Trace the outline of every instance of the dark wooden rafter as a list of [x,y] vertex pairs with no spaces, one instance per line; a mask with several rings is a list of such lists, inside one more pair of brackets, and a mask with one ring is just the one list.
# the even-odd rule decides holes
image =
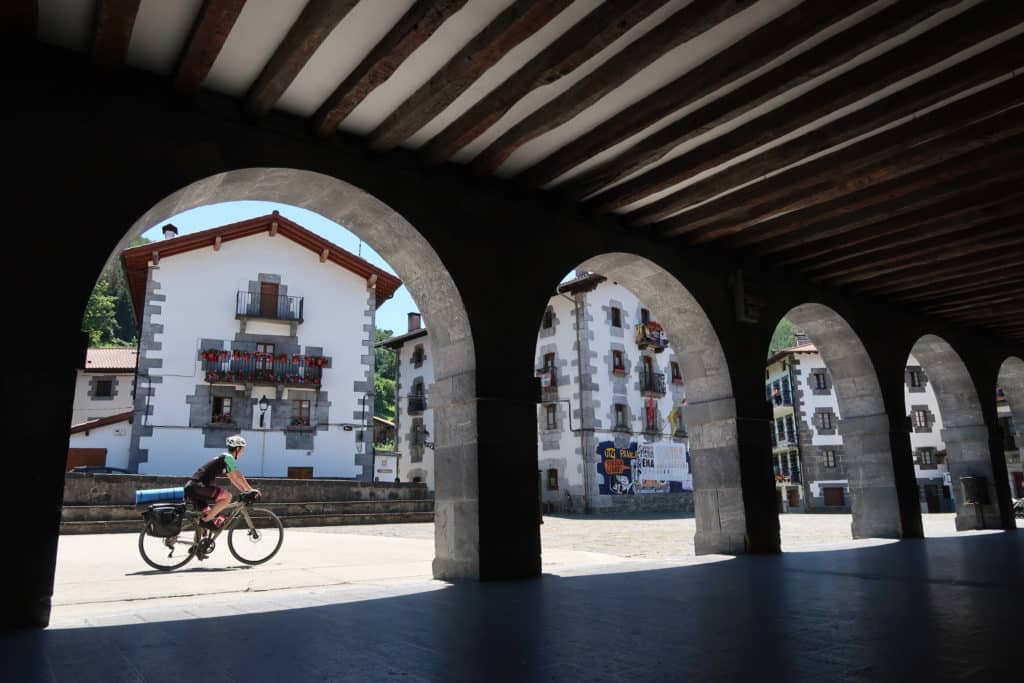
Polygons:
[[520,100],[530,92],[559,80],[604,49],[665,3],[668,0],[628,0],[623,2],[601,4],[543,50],[502,84],[482,98],[424,146],[420,152],[426,161],[436,163],[447,160],[490,128]]
[[1017,211],[1009,216],[992,221],[965,226],[951,220],[949,224],[929,230],[927,235],[913,235],[917,239],[905,240],[880,241],[874,248],[868,247],[852,250],[842,255],[801,267],[801,273],[815,281],[836,278],[873,267],[893,264],[912,263],[913,259],[936,248],[950,248],[970,242],[979,243],[978,235],[983,234],[988,239],[1021,231],[1023,224],[1019,203],[1024,195],[1018,194],[1013,198],[1017,204]]
[[991,287],[1003,287],[1020,281],[1021,277],[1020,269],[1015,263],[988,271],[983,279],[972,275],[961,276],[941,284],[934,284],[905,290],[895,298],[902,302],[938,301],[951,298],[955,299],[970,293],[984,290]]
[[986,305],[1024,299],[1024,287],[1019,282],[1017,287],[1001,286],[987,293],[965,296],[954,302],[940,303],[930,303],[920,306],[919,310],[929,313],[943,314],[963,310],[970,310],[979,305]]
[[[990,174],[994,168],[1003,169],[1003,173],[1013,173],[1024,154],[1024,143],[1019,146],[994,145],[955,157],[943,163],[895,178],[833,200],[782,215],[754,226],[750,232],[764,233],[763,241],[757,243],[757,253],[784,252],[773,259],[777,264],[784,265],[800,261],[803,252],[785,253],[785,249],[803,246],[805,235],[817,238],[819,230],[830,233],[820,238],[825,240],[871,224],[882,219],[959,194],[969,184],[992,180]],[[704,233],[690,236],[688,241],[697,244],[713,239]],[[785,235],[784,240],[772,241],[777,235]]]
[[[967,23],[968,31],[960,22],[952,20],[808,92],[757,119],[594,197],[591,203],[602,212],[618,210],[685,181],[702,172],[712,170],[838,110],[875,93],[878,89],[924,70],[1006,29],[1001,12],[996,12]],[[643,225],[662,220],[689,207],[813,155],[861,136],[993,78],[1012,71],[1012,65],[995,61],[993,49],[986,52],[988,61],[971,59],[969,68],[961,63],[785,143],[762,152],[630,213],[630,222]],[[1010,53],[1013,64],[1020,60],[1020,51]],[[1024,2],[1019,7],[1019,18],[1024,20]],[[982,4],[966,13],[991,8]]]
[[309,0],[246,95],[244,109],[250,116],[261,116],[269,112],[322,43],[358,2],[358,0]]
[[399,145],[431,121],[512,49],[541,29],[570,4],[572,0],[516,0],[502,12],[455,55],[433,76],[386,118],[369,136],[370,148],[380,151],[389,150]]
[[754,0],[694,0],[657,26],[631,43],[595,70],[568,89],[509,129],[483,151],[473,162],[473,167],[478,173],[487,174],[494,173],[514,151],[526,143],[570,120],[668,52],[719,24],[752,4]]
[[116,67],[124,64],[126,57],[136,17],[142,0],[99,0],[96,5],[93,33],[90,49],[90,60],[92,64],[102,67]]
[[[638,163],[649,158],[651,163],[663,156],[664,152],[714,127],[728,122],[790,89],[810,80],[905,30],[941,8],[938,3],[897,3],[847,30],[711,102],[645,139],[622,155],[567,185],[565,191],[579,197],[589,195],[599,184],[611,182],[609,173],[617,165],[639,168]],[[687,74],[627,108],[539,162],[523,173],[523,178],[533,186],[544,185],[622,141],[636,135],[691,101],[685,88],[694,77]],[[717,56],[704,64],[722,59]],[[803,3],[798,9],[815,4]],[[741,53],[741,60],[750,57]]]
[[998,296],[1008,290],[1024,292],[1024,288],[1020,276],[1016,275],[1013,279],[1003,279],[992,282],[971,291],[953,294],[942,297],[933,297],[923,301],[919,301],[915,306],[916,310],[938,310],[947,306],[955,306],[962,302],[971,302],[985,300],[992,295]]
[[[728,207],[730,198],[736,206],[758,205],[780,199],[785,203],[798,202],[801,194],[827,199],[834,195],[838,182],[846,190],[851,191],[914,171],[937,162],[989,144],[1020,131],[1020,118],[1011,112],[996,114],[1024,102],[1018,76],[971,96],[944,106],[807,163],[791,168],[712,202],[717,207]],[[947,138],[944,157],[935,154],[935,150],[926,150],[909,166],[894,165],[888,161],[894,155],[942,138]],[[680,236],[688,231],[687,213],[656,224],[657,231],[665,237]],[[730,245],[760,242],[753,229],[730,239]],[[972,130],[970,124],[991,118]],[[1013,130],[1003,130],[1003,123],[1008,123]]]
[[[1011,177],[1011,182],[990,187],[990,179],[983,177],[963,189],[966,196],[953,193],[946,195],[946,201],[929,204],[917,211],[906,211],[879,220],[875,223],[853,229],[830,239],[826,239],[766,257],[774,266],[790,266],[816,268],[842,262],[852,257],[896,245],[909,246],[920,240],[929,240],[944,234],[968,229],[1010,216],[1019,211],[1019,198],[1012,183],[1020,180],[1019,170],[1016,178]],[[1009,195],[997,193],[1008,188],[1012,190]],[[967,193],[976,188],[981,188],[981,192]],[[802,265],[812,261],[814,267]]]
[[858,283],[856,290],[868,293],[880,293],[897,296],[902,292],[916,291],[922,288],[935,287],[952,280],[959,282],[966,277],[974,279],[983,277],[990,272],[1004,272],[1005,268],[1011,266],[1019,269],[1023,253],[1010,251],[988,257],[984,259],[970,260],[945,264],[941,269],[925,266],[903,273],[879,277],[867,282]]
[[824,282],[837,286],[847,285],[924,267],[940,267],[944,262],[961,260],[969,256],[981,263],[989,256],[998,256],[1010,249],[1024,247],[1024,226],[1018,221],[1001,229],[995,230],[983,240],[979,240],[976,234],[961,240],[950,240],[929,249],[924,249],[889,260],[880,260],[862,264],[856,268],[846,268],[814,278],[813,281]]
[[35,39],[38,21],[38,0],[5,0],[0,6],[0,37],[7,41],[17,41],[21,42]]
[[348,76],[342,82],[320,107],[313,117],[313,128],[321,136],[333,135],[342,121],[374,90],[387,80],[411,54],[427,40],[448,19],[465,5],[467,0],[418,0]]
[[[544,185],[581,163],[675,112],[753,72],[832,25],[845,19],[871,3],[866,0],[847,3],[802,3],[692,69],[682,76],[602,123],[578,140],[549,156],[525,172],[524,176],[531,184]],[[931,7],[897,5],[885,11],[887,21],[884,26],[870,19],[872,33],[862,23],[802,55],[775,68],[736,90],[717,99],[641,140],[624,152],[565,183],[560,191],[579,199],[586,197],[658,161],[675,148],[708,130],[750,110],[767,100],[820,74],[892,35],[897,27],[921,19],[924,10],[937,11]]]
[[205,0],[197,18],[193,25],[190,36],[179,58],[174,77],[174,87],[176,92],[184,96],[191,96],[197,93],[213,65],[247,0]]

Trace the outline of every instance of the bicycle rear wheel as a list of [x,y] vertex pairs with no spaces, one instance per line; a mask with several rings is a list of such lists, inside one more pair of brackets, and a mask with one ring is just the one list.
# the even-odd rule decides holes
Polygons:
[[242,514],[237,517],[228,533],[228,546],[231,553],[236,559],[246,564],[255,565],[268,561],[277,553],[283,542],[283,523],[272,511],[262,508],[243,509]]
[[147,564],[159,570],[168,571],[181,567],[190,561],[194,556],[192,549],[198,541],[200,534],[200,530],[191,516],[186,516],[183,521],[180,533],[173,537],[165,538],[155,537],[148,534],[145,529],[140,533],[138,545],[141,556]]

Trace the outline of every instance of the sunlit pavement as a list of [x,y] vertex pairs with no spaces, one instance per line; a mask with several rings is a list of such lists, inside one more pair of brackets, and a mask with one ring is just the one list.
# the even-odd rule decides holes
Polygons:
[[[52,627],[108,623],[129,623],[162,614],[164,618],[184,618],[216,608],[231,613],[262,605],[259,609],[282,609],[302,601],[364,599],[368,596],[435,589],[446,585],[431,579],[431,562],[434,550],[432,523],[287,529],[282,550],[266,564],[252,567],[236,562],[222,541],[211,557],[171,572],[154,571],[139,557],[136,534],[77,535],[60,537],[53,603]],[[694,519],[659,516],[634,517],[577,517],[547,516],[542,526],[543,572],[564,577],[700,564],[725,560],[725,556],[693,557]],[[791,551],[867,547],[880,543],[876,539],[851,540],[849,515],[790,515],[779,517],[784,548]],[[954,536],[953,514],[923,516],[928,537]]]

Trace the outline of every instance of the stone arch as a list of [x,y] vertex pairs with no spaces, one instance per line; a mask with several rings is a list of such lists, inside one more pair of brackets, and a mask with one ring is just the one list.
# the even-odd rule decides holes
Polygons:
[[[1000,366],[997,378],[998,389],[1002,390],[1010,410],[1011,416],[1016,429],[1013,435],[1018,451],[1018,459],[1020,450],[1024,450],[1024,360],[1015,356],[1010,356]],[[1011,483],[1011,495],[1018,494]],[[1018,466],[1015,471],[1021,471]]]
[[806,303],[793,308],[784,316],[804,331],[817,348],[828,369],[838,402],[840,414],[839,424],[851,497],[853,538],[876,537],[901,538],[903,531],[890,446],[890,424],[876,370],[861,339],[841,315],[827,306],[816,303]]
[[259,200],[279,202],[311,210],[349,229],[394,267],[432,327],[429,338],[436,378],[430,389],[436,424],[435,499],[435,579],[479,578],[479,500],[477,482],[477,433],[475,391],[475,352],[468,316],[455,282],[428,241],[401,215],[368,193],[334,177],[310,171],[285,168],[246,168],[213,175],[195,182],[165,197],[136,221],[114,251],[116,255],[144,231],[178,213],[200,206],[238,200]]
[[675,344],[687,388],[687,404],[684,419],[689,438],[691,461],[694,477],[694,502],[696,521],[695,549],[698,554],[743,552],[746,548],[746,517],[741,479],[735,403],[727,359],[715,329],[699,302],[676,277],[654,262],[637,255],[625,253],[606,253],[589,258],[580,265],[581,269],[597,273],[624,286],[649,306],[652,314],[663,325],[671,343]]
[[[948,468],[953,485],[952,492],[956,508],[956,526],[958,530],[999,527],[1000,521],[989,443],[990,436],[976,388],[967,366],[949,343],[935,335],[927,334],[918,339],[910,352],[920,363],[933,386],[943,425],[941,437],[946,446]],[[964,495],[958,480],[965,476],[985,477],[989,503],[976,510],[964,506]]]

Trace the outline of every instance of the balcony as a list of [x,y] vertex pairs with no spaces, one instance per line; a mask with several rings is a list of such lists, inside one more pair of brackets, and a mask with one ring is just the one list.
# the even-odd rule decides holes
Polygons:
[[416,394],[408,395],[407,413],[411,414],[414,413],[421,413],[427,409],[427,399],[426,395]]
[[666,391],[665,375],[660,373],[646,372],[640,372],[640,389],[642,393],[663,396],[665,395]]
[[640,350],[653,349],[656,353],[660,353],[668,347],[668,340],[660,324],[653,321],[649,321],[635,326],[635,341]]
[[259,318],[278,321],[296,322],[303,323],[303,297],[297,297],[281,295],[271,296],[255,292],[245,291],[238,291],[236,299],[236,319],[249,318]]
[[206,382],[212,384],[236,384],[286,386],[301,386],[319,389],[321,385],[323,369],[329,365],[325,358],[316,356],[260,353],[244,351],[223,351],[210,349],[199,353]]

